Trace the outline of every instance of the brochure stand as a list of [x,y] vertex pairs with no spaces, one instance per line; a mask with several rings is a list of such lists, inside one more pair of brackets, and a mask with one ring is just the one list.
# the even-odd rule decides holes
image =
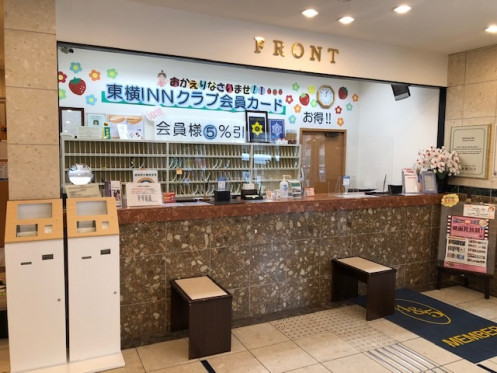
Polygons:
[[403,170],[402,168],[402,179],[403,193],[406,194],[419,193],[418,182],[418,178],[416,174],[412,169],[408,168],[404,168]]
[[[496,254],[497,222],[495,218],[495,205],[459,202],[452,207],[442,206],[437,264],[438,270],[437,289],[440,289],[443,272],[453,272],[465,275],[484,278],[485,283],[484,295],[487,300],[489,298],[490,282],[494,275]],[[469,280],[465,278],[465,285]]]
[[6,274],[8,282],[7,294],[10,361],[12,372],[27,371],[66,363],[66,337],[63,226],[62,201],[58,199],[51,200],[7,201],[5,245]]
[[119,229],[116,206],[116,200],[112,197],[104,198],[78,198],[66,200],[67,220],[68,291],[69,323],[69,358],[71,367],[80,365],[86,371],[98,371],[125,366],[120,347],[120,291],[119,268]]

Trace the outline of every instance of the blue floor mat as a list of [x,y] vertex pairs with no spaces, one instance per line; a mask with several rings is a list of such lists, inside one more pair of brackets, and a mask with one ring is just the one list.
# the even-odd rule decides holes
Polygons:
[[[396,291],[395,308],[395,313],[384,318],[471,362],[476,363],[497,356],[497,323],[483,318],[458,308],[419,293],[409,289],[400,289]],[[350,300],[365,307],[365,297],[358,297]]]

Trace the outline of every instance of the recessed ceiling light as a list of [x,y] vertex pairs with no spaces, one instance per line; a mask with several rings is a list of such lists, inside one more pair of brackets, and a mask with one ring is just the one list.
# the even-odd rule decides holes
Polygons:
[[307,9],[302,12],[302,13],[305,17],[310,18],[312,18],[319,14],[318,13],[315,9]]
[[394,9],[395,12],[399,14],[404,14],[410,11],[411,9],[412,8],[408,5],[404,4],[399,6],[398,6],[395,8]]
[[354,20],[354,18],[350,16],[344,16],[337,20],[341,23],[347,25],[345,24],[349,24],[353,22]]
[[492,25],[488,26],[485,30],[486,32],[491,33],[497,33],[497,25]]

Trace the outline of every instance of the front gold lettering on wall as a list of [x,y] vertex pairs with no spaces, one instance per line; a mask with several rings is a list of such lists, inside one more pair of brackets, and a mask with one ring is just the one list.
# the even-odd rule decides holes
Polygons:
[[321,53],[322,47],[317,47],[312,45],[310,46],[311,50],[311,55],[310,60],[313,61],[317,59],[317,61],[321,61]]
[[298,59],[302,57],[304,53],[304,48],[302,44],[300,43],[294,43],[292,46],[292,55],[296,58]]
[[284,45],[283,41],[277,40],[273,40],[274,46],[274,50],[273,55],[276,56],[280,55],[283,57],[285,56],[283,51]]
[[[298,42],[294,42],[291,47],[291,56],[297,59],[301,59],[303,57],[307,54],[309,55],[309,61],[321,61],[323,47],[319,46],[311,45],[309,47],[305,47],[302,43]],[[286,57],[285,52],[285,45],[284,41],[280,40],[273,40],[273,56]],[[261,37],[255,37],[255,46],[254,53],[261,54],[264,48],[265,39]],[[330,56],[329,63],[336,63],[335,58],[339,54],[339,50],[335,48],[327,48],[327,52]]]
[[330,63],[335,63],[335,54],[339,54],[339,50],[334,48],[328,48],[328,52],[330,53]]
[[255,37],[254,39],[256,44],[255,45],[255,49],[254,53],[260,53],[264,46],[265,39],[261,37]]

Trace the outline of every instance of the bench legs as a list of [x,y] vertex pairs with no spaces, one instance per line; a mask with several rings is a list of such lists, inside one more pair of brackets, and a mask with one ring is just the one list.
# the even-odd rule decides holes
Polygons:
[[332,261],[332,298],[332,302],[339,301],[358,296],[358,282],[357,278],[348,275],[342,271],[338,263]]
[[337,261],[332,261],[332,281],[331,285],[332,291],[331,298],[332,302],[343,300],[358,296],[358,281],[367,283],[367,292],[366,319],[368,321],[384,317],[394,313],[395,299],[395,287],[396,271],[394,270],[369,274],[343,265]]
[[395,281],[396,273],[392,271],[383,273],[372,274],[368,280],[367,291],[367,305],[366,320],[368,321],[394,314],[395,300]]
[[172,287],[171,298],[171,331],[175,331],[189,329],[189,359],[198,358],[206,356],[231,351],[231,345],[232,296],[218,297],[189,301],[182,296],[174,287]]
[[199,303],[191,304],[189,314],[189,359],[226,352],[231,350],[231,297],[226,297],[221,299],[209,299]]
[[173,286],[171,293],[171,332],[188,329],[189,322],[188,318],[189,312],[188,302],[181,296],[177,290]]

